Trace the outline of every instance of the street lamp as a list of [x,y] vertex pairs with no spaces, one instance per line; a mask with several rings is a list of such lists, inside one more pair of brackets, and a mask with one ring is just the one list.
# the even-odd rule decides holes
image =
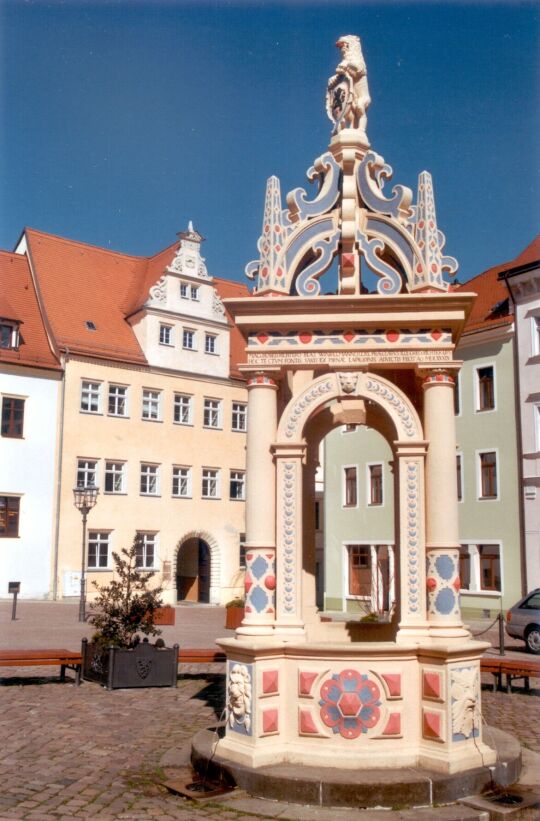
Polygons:
[[86,528],[87,516],[89,512],[96,504],[99,491],[97,487],[91,486],[84,486],[73,488],[74,498],[74,505],[82,514],[83,533],[82,540],[82,552],[81,567],[80,590],[79,617],[79,622],[84,622],[86,605],[85,598],[85,572],[86,540]]

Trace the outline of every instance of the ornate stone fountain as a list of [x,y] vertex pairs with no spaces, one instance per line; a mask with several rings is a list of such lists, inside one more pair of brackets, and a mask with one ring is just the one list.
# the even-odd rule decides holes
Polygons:
[[[497,756],[483,741],[479,661],[487,645],[473,639],[461,620],[454,400],[454,378],[461,365],[453,356],[475,294],[453,291],[447,277],[457,271],[457,262],[443,252],[445,239],[437,224],[431,175],[421,172],[415,204],[410,189],[396,184],[389,194],[385,188],[393,169],[371,148],[366,132],[369,97],[366,68],[358,36],[344,36],[337,42],[343,57],[327,86],[327,111],[335,126],[329,147],[307,172],[317,189],[312,200],[301,187],[290,192],[283,210],[278,178],[268,180],[258,259],[246,267],[255,287],[250,298],[227,300],[227,306],[245,338],[245,362],[239,366],[248,379],[246,616],[234,639],[217,641],[227,654],[227,727],[214,755],[241,781],[290,765],[348,770],[350,780],[376,769],[414,768],[446,776],[488,770]],[[320,440],[334,427],[342,424],[369,425],[387,439],[393,451],[394,471],[397,610],[393,619],[381,624],[321,620],[315,604],[314,479]],[[320,279],[337,259],[338,293],[323,296]],[[368,294],[364,278],[377,282]]]

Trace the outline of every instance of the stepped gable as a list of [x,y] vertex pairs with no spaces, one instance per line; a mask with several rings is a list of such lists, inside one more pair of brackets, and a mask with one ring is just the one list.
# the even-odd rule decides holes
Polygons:
[[17,349],[8,349],[0,348],[0,361],[13,364],[60,370],[60,363],[51,348],[40,309],[27,258],[18,254],[0,250],[0,279],[2,286],[0,293],[0,318],[19,322],[19,345]]

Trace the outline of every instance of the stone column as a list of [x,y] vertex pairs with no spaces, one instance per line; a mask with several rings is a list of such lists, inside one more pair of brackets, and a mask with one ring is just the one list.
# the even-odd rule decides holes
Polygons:
[[382,591],[380,583],[381,582],[378,561],[378,551],[377,546],[372,544],[370,548],[371,587],[370,595],[371,597],[371,612],[378,612],[382,609],[381,606]]
[[275,470],[271,447],[276,438],[277,420],[277,386],[273,379],[262,373],[254,376],[248,382],[248,411],[246,489],[246,564],[245,587],[246,599],[244,620],[236,632],[241,635],[268,635],[273,633],[275,616],[275,591],[276,581],[275,558]]
[[468,544],[468,550],[470,558],[469,562],[470,566],[470,579],[469,590],[474,591],[481,591],[480,558],[478,545]]
[[426,447],[424,442],[411,443],[400,441],[395,443],[395,448],[399,494],[399,594],[401,618],[396,639],[396,643],[406,643],[429,637],[429,626],[426,617],[425,560],[425,535],[424,472]]
[[433,370],[424,378],[424,430],[428,445],[426,464],[426,503],[427,615],[430,626],[430,635],[434,638],[448,639],[469,636],[462,623],[459,601],[459,539],[454,402],[454,378],[445,370]]
[[388,556],[388,564],[389,586],[389,610],[392,611],[395,600],[396,593],[395,576],[395,559],[394,548],[391,544],[387,546]]
[[304,621],[302,615],[302,577],[303,511],[302,491],[304,462],[306,453],[306,445],[297,443],[288,445],[279,443],[274,446],[274,454],[276,462],[276,489],[277,511],[276,535],[277,573],[276,617],[275,633],[283,636],[292,635],[297,641],[299,636],[305,636]]
[[302,529],[303,534],[302,569],[302,615],[304,622],[315,622],[317,610],[316,599],[316,556],[315,535],[316,531],[315,524],[315,475],[319,465],[318,450],[318,443],[314,445],[310,443],[307,448],[307,458],[303,470],[303,489],[302,498],[303,506]]

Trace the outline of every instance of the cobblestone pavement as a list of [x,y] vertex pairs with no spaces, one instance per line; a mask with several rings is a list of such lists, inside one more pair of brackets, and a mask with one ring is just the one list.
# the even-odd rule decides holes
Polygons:
[[[213,725],[224,704],[223,664],[204,668],[185,668],[175,689],[118,690],[110,692],[88,681],[77,688],[71,681],[59,683],[57,671],[51,668],[0,669],[0,821],[16,818],[33,819],[129,819],[133,821],[212,818],[229,819],[279,818],[342,821],[362,817],[362,821],[375,815],[352,810],[324,810],[281,805],[252,799],[241,793],[201,805],[168,793],[160,784],[165,779],[187,774],[191,738],[199,729]],[[527,695],[522,692],[496,693],[483,690],[483,709],[486,722],[516,735],[525,747],[540,754],[540,688]],[[8,647],[6,622],[0,626],[0,647]],[[65,635],[60,627],[52,644],[66,645]],[[394,814],[402,819],[422,816],[421,812]],[[200,611],[193,610],[192,618],[200,618]],[[447,817],[439,809],[437,818]]]

